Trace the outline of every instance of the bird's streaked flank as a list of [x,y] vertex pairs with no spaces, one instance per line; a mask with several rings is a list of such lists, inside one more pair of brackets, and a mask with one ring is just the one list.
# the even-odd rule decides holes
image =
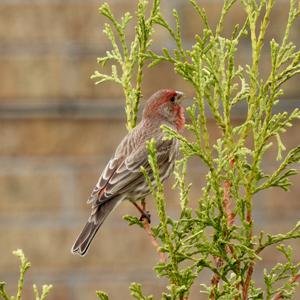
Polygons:
[[[178,153],[178,141],[174,139],[172,140],[164,140],[164,134],[161,129],[161,125],[165,124],[179,132],[183,129],[185,121],[183,108],[179,102],[183,95],[183,93],[173,90],[164,89],[158,91],[149,98],[144,109],[141,122],[130,132],[126,135],[117,148],[113,156],[107,164],[98,181],[88,201],[92,207],[90,216],[85,226],[72,247],[72,253],[81,255],[85,255],[95,235],[102,224],[111,211],[123,200],[129,200],[134,203],[140,200],[144,200],[150,191],[144,176],[141,171],[141,167],[144,167],[154,183],[151,168],[148,162],[148,155],[146,147],[146,142],[153,138],[156,140],[158,164],[162,181],[168,178],[174,167],[175,159]],[[148,217],[145,213],[144,217]]]

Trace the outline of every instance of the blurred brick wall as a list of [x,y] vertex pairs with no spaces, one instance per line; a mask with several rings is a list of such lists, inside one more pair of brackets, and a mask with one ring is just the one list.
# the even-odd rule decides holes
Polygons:
[[[86,219],[89,209],[85,203],[93,186],[112,151],[126,132],[124,125],[121,90],[112,83],[96,87],[89,78],[96,67],[96,57],[105,52],[110,46],[100,30],[104,21],[97,11],[101,1],[91,0],[1,0],[0,5],[0,170],[0,254],[0,280],[7,280],[9,291],[15,288],[18,271],[16,258],[11,255],[12,249],[23,248],[33,265],[27,277],[26,299],[32,298],[30,285],[34,282],[55,284],[49,299],[77,300],[82,299],[95,299],[95,289],[102,289],[108,291],[112,299],[129,299],[128,284],[133,281],[143,283],[145,292],[159,295],[165,282],[156,278],[152,269],[157,257],[141,229],[128,227],[122,219],[123,214],[136,214],[135,210],[127,203],[122,204],[107,221],[97,236],[88,254],[84,259],[70,255],[70,248]],[[294,178],[295,185],[288,194],[275,190],[260,195],[255,204],[255,217],[257,221],[257,230],[263,228],[272,233],[288,230],[298,219],[300,210],[298,177]],[[186,92],[188,96],[193,96],[190,87],[173,73],[166,64],[146,72],[143,90],[145,97],[161,87],[175,87]],[[184,38],[187,45],[193,43],[193,35],[202,28],[187,0],[164,1],[163,12],[170,17],[172,7],[177,7],[183,21]],[[268,32],[268,38],[280,37],[287,14],[287,1],[279,0],[272,16],[275,21]],[[299,77],[286,84],[286,98],[280,109],[290,110],[299,105],[300,90]],[[193,201],[199,195],[205,172],[204,166],[196,162],[191,169],[190,180],[194,183],[192,193]],[[135,10],[136,1],[108,0],[117,16],[126,10]],[[264,254],[265,263],[259,265],[256,277],[261,282],[263,266],[272,266],[279,258],[277,252],[269,251]],[[299,145],[299,122],[285,136],[284,140],[289,147]],[[211,23],[220,10],[220,1],[201,1],[206,8]],[[230,29],[244,17],[238,7],[228,16],[225,33],[229,35]],[[171,215],[177,216],[178,208],[176,192],[169,189],[170,183],[167,190],[169,195],[168,209]],[[249,41],[245,40],[241,46],[240,63],[250,62]],[[155,36],[161,45],[172,46],[165,33],[158,31]],[[292,30],[292,39],[300,45],[300,24]],[[264,53],[263,75],[268,71],[267,48]],[[212,136],[217,136],[217,129],[211,120],[209,127]],[[292,243],[297,247],[296,256],[300,260],[299,241]],[[197,284],[193,291],[193,299],[199,299]],[[202,274],[199,282],[209,281],[208,274]],[[272,170],[273,161],[271,156],[265,167]],[[243,114],[243,109],[235,115]],[[149,201],[152,212],[153,204]]]

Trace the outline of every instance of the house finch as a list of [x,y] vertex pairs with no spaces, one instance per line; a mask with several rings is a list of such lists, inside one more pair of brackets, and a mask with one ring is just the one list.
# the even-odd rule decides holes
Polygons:
[[126,199],[129,200],[138,207],[144,217],[148,216],[135,202],[139,200],[144,201],[146,196],[150,191],[149,187],[141,170],[142,165],[149,175],[150,179],[154,182],[151,168],[148,161],[148,154],[145,143],[153,137],[156,141],[158,166],[162,182],[168,177],[173,169],[178,150],[178,143],[177,139],[165,140],[160,125],[165,124],[179,132],[184,126],[184,110],[179,104],[179,99],[182,97],[183,93],[173,90],[164,89],[158,91],[150,97],[145,106],[141,122],[130,132],[126,135],[117,148],[115,153],[106,166],[95,187],[88,201],[92,206],[91,214],[86,224],[71,250],[75,254],[84,255],[87,251],[92,240],[105,219],[114,208],[122,201]]

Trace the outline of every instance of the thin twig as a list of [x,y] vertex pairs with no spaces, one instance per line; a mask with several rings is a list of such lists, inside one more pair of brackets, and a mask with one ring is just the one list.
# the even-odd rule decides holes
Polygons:
[[142,215],[141,219],[143,223],[143,227],[151,243],[154,247],[157,253],[159,254],[161,264],[162,263],[166,263],[167,260],[165,254],[160,251],[160,247],[152,232],[150,224],[147,218],[146,217],[142,217],[146,214],[146,207],[145,200],[142,200],[141,202],[141,206],[139,206],[136,202],[132,201],[131,202],[139,211]]
[[248,290],[250,285],[252,274],[254,269],[253,265],[255,264],[251,263],[248,269],[245,282],[243,286],[243,291],[242,289],[243,296],[242,300],[246,300],[248,299],[247,294],[248,296]]
[[[224,205],[224,209],[227,216],[227,223],[228,227],[231,227],[234,223],[235,215],[232,210],[232,203],[230,195],[230,191],[231,185],[230,181],[226,180],[224,183],[224,197],[223,201]],[[238,261],[236,256],[234,252],[234,247],[233,249],[232,245],[228,245],[229,251],[234,258],[236,259],[237,263],[237,269],[240,270],[240,262]],[[234,167],[235,161],[233,157],[229,163],[232,170]],[[239,290],[240,286],[240,282],[239,281],[236,285],[236,289]],[[234,300],[238,300],[239,298],[237,295],[234,299]]]
[[[211,280],[212,288],[210,295],[210,300],[214,300],[216,299],[214,291],[214,288],[217,288],[218,285],[220,280],[220,276],[218,274],[214,274]],[[218,257],[214,257],[215,261],[216,268],[218,269],[222,266],[223,262],[223,260],[222,259]]]
[[[228,228],[232,226],[234,222],[235,214],[232,212],[231,203],[230,193],[231,183],[229,180],[225,180],[223,187],[224,192],[223,193],[223,205],[225,213],[227,217],[227,222]],[[210,300],[215,300],[214,287],[217,288],[220,280],[220,277],[216,274],[214,274],[211,280],[211,285],[212,283],[213,288],[210,295]],[[215,257],[215,263],[217,268],[221,267],[224,261],[220,258]],[[234,251],[233,247],[229,245],[227,250],[225,251],[230,252],[234,257]],[[234,159],[231,159],[229,163],[230,163],[230,166],[233,170],[234,166]],[[237,289],[239,286],[238,284]]]
[[[282,291],[281,291],[277,293],[271,300],[278,300],[283,299]],[[294,275],[289,282],[291,283],[289,284],[292,284],[296,282],[300,277],[300,273],[297,273],[299,274]]]
[[151,227],[147,219],[145,217],[143,220],[143,225],[144,229],[147,234],[152,245],[153,245],[157,252],[160,258],[160,262],[162,263],[166,263],[166,258],[165,254],[160,251],[160,247],[151,230]]
[[[249,267],[247,272],[246,279],[244,283],[242,292],[243,294],[243,300],[247,300],[248,298],[248,290],[250,285],[251,279],[253,272],[254,267],[254,263],[252,262]],[[249,224],[252,224],[252,216],[250,211],[248,210],[247,212],[246,219]],[[253,234],[253,229],[251,225],[250,232],[250,238],[252,238]]]
[[[224,191],[223,198],[223,202],[225,213],[227,216],[227,223],[228,227],[231,227],[233,225],[234,221],[235,215],[232,210],[232,203],[230,195],[231,183],[228,179],[224,183],[223,187]],[[231,169],[235,168],[234,167],[234,163],[235,163],[234,159],[231,159],[229,162]]]
[[[250,287],[251,278],[253,273],[254,267],[254,263],[252,262],[249,267],[247,271],[246,279],[243,285],[242,292],[242,294],[243,300],[247,300],[249,285]],[[253,235],[252,218],[252,213],[251,209],[247,208],[246,217],[246,221],[249,223],[250,227],[250,231],[249,233],[250,241]]]

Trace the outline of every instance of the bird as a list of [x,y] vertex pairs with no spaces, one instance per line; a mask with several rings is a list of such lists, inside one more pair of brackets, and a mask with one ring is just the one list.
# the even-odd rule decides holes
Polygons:
[[85,255],[95,235],[104,221],[117,205],[126,200],[131,201],[139,210],[142,214],[142,218],[146,218],[150,223],[150,215],[142,208],[136,204],[139,200],[143,202],[146,196],[151,192],[144,175],[141,170],[141,166],[146,170],[151,181],[155,184],[151,168],[148,161],[148,152],[146,147],[147,141],[154,139],[156,142],[158,167],[161,180],[167,179],[174,169],[175,161],[179,152],[179,143],[177,139],[165,139],[165,134],[161,128],[161,125],[166,125],[178,132],[182,131],[185,124],[184,109],[181,105],[181,100],[183,96],[182,92],[171,89],[162,89],[154,93],[146,102],[140,123],[123,138],[112,157],[108,162],[90,196],[87,202],[91,205],[91,212],[88,220],[82,231],[77,238],[71,250],[72,254],[77,254],[81,256]]

